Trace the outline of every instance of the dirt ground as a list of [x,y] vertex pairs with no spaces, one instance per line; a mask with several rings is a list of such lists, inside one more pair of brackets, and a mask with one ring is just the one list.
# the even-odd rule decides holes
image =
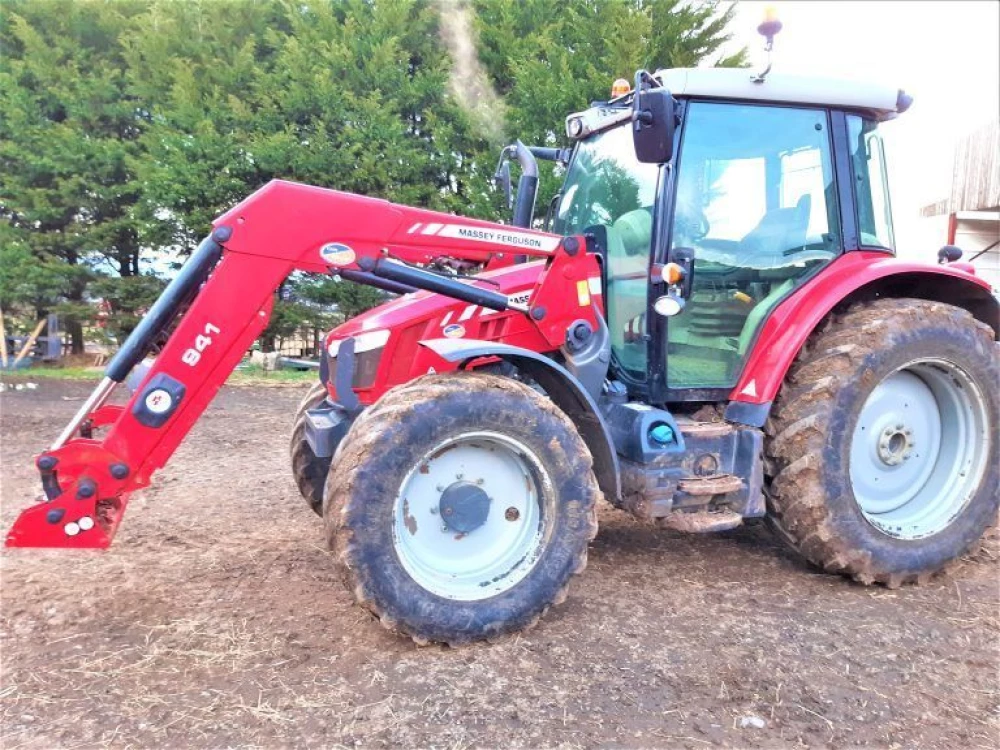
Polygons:
[[[759,525],[716,536],[687,536],[651,528],[605,506],[588,567],[563,603],[529,633],[492,645],[420,648],[387,632],[351,602],[325,549],[320,522],[296,494],[285,457],[290,417],[303,388],[225,388],[153,486],[133,499],[112,551],[104,553],[3,552],[0,714],[3,748],[70,748],[485,747],[847,747],[996,748],[1000,742],[999,540],[995,537],[951,574],[920,588],[868,588],[817,572],[794,559]],[[51,441],[91,388],[88,383],[39,381],[39,388],[0,394],[2,417],[2,527],[6,528],[39,490],[31,458]]]

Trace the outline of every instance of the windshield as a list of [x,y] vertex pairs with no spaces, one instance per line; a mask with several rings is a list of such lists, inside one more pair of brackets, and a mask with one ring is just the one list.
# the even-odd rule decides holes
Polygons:
[[597,225],[610,226],[626,214],[641,208],[651,211],[654,202],[659,169],[657,165],[639,163],[635,155],[630,128],[621,126],[595,136],[579,144],[566,176],[553,226],[553,232],[564,235],[581,233],[585,228]]
[[552,230],[563,235],[579,234],[602,226],[606,237],[607,259],[606,316],[616,362],[634,380],[644,380],[646,373],[646,354],[648,275],[659,171],[659,165],[640,163],[636,158],[631,132],[627,125],[606,131],[580,143],[567,173]]

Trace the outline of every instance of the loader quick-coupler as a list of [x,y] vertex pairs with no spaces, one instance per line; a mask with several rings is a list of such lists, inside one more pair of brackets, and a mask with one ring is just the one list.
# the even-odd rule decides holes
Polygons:
[[46,500],[25,510],[7,535],[6,544],[11,547],[101,548],[109,546],[122,516],[125,501],[123,497],[131,472],[130,466],[95,441],[80,439],[67,446],[40,454],[36,461],[41,477]]

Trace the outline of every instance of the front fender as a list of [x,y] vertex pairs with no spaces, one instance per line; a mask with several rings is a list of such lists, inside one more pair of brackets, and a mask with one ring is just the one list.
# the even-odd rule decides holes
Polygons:
[[980,320],[990,325],[1000,338],[1000,305],[985,281],[959,268],[904,261],[881,252],[855,251],[842,255],[782,302],[772,311],[758,335],[739,380],[729,396],[731,400],[738,403],[767,405],[775,399],[790,366],[809,337],[836,307],[845,303],[880,297],[912,297],[944,302],[967,309]]
[[419,342],[447,362],[458,363],[462,367],[472,360],[485,357],[497,357],[513,365],[537,382],[547,395],[573,422],[592,455],[595,474],[602,491],[610,501],[615,502],[621,497],[620,468],[610,431],[598,408],[597,404],[578,379],[565,368],[545,356],[524,348],[489,341],[469,339],[432,339]]

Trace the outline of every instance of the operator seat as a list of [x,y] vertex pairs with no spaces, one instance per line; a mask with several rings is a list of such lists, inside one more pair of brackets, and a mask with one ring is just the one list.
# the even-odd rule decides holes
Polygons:
[[767,295],[756,303],[745,320],[737,345],[737,351],[741,359],[745,356],[759,328],[771,310],[793,290],[798,273],[793,271],[796,256],[795,249],[805,246],[811,206],[811,196],[803,193],[794,207],[777,209],[767,212],[756,227],[741,241],[741,249],[747,253],[747,266],[763,271],[762,277],[773,279]]
[[811,209],[811,196],[807,193],[801,196],[794,207],[773,209],[766,212],[756,227],[747,234],[740,242],[741,255],[748,267],[757,268],[779,267],[787,264],[787,252],[805,245]]
[[[649,279],[649,251],[652,233],[652,215],[650,209],[640,208],[624,214],[606,228],[608,258],[607,263],[607,297],[605,301],[612,345],[619,357],[627,357],[632,348],[626,348],[626,331],[640,327],[641,317],[646,314]],[[631,363],[623,361],[624,366],[645,367],[643,362]]]

